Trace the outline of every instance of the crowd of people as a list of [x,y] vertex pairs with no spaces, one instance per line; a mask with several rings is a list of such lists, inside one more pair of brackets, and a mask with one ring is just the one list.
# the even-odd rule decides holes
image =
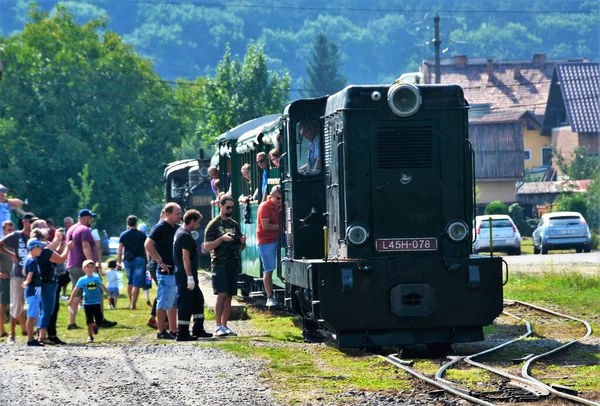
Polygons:
[[[92,343],[100,328],[110,328],[118,323],[105,319],[103,293],[107,295],[109,308],[116,308],[119,294],[119,276],[121,267],[126,271],[129,308],[135,310],[140,290],[147,287],[147,273],[157,282],[157,293],[148,325],[157,329],[157,339],[175,339],[179,341],[190,341],[213,336],[204,328],[204,298],[198,281],[198,258],[195,241],[191,233],[199,228],[202,218],[198,211],[190,210],[183,214],[177,203],[168,203],[162,211],[160,220],[147,235],[137,228],[137,216],[127,217],[127,230],[120,235],[117,259],[108,262],[108,269],[103,273],[99,247],[94,238],[91,226],[96,214],[87,209],[79,211],[77,224],[70,217],[64,218],[64,228],[56,228],[53,221],[40,219],[33,213],[19,211],[19,230],[10,219],[11,210],[20,210],[23,204],[20,199],[7,199],[8,189],[0,184],[0,208],[2,228],[0,243],[0,336],[8,338],[8,343],[15,343],[17,326],[27,338],[27,346],[37,346],[65,344],[58,336],[56,325],[62,288],[71,283],[72,291],[66,302],[69,310],[67,330],[79,329],[75,318],[82,302],[86,317],[88,342]],[[241,266],[240,253],[245,246],[245,236],[241,235],[239,224],[230,218],[233,199],[225,196],[220,203],[221,214],[210,222],[206,230],[205,249],[212,251],[214,293],[217,295],[215,336],[237,335],[227,325],[231,309],[231,299],[237,292],[237,275]],[[5,315],[9,309],[10,331],[5,331]]]
[[[138,227],[138,218],[132,215],[127,218],[127,230],[120,235],[116,261],[109,261],[107,270],[103,273],[100,235],[91,226],[96,214],[86,208],[79,211],[77,224],[70,216],[63,219],[63,228],[56,228],[52,219],[39,219],[34,213],[21,211],[23,203],[20,199],[7,197],[8,189],[0,184],[0,221],[2,225],[0,244],[0,337],[8,337],[9,344],[16,342],[16,329],[19,324],[29,346],[64,344],[57,334],[56,324],[60,297],[66,298],[66,289],[71,283],[72,291],[67,303],[69,311],[67,330],[79,329],[75,318],[82,302],[85,311],[89,342],[93,342],[99,328],[109,328],[118,324],[105,319],[103,293],[107,295],[109,308],[117,308],[121,269],[126,271],[129,308],[135,310],[141,289],[145,292],[147,305],[151,305],[148,288],[153,279],[157,286],[157,293],[147,325],[157,329],[157,339],[195,340],[213,335],[204,329],[204,298],[198,282],[198,261],[195,241],[191,233],[198,229],[203,217],[197,210],[189,210],[184,214],[177,203],[169,203],[163,208],[159,222],[147,234]],[[237,335],[227,325],[231,310],[231,299],[237,292],[237,276],[241,270],[241,252],[245,249],[246,239],[237,222],[231,218],[234,206],[230,186],[227,192],[221,192],[218,168],[211,166],[208,171],[212,178],[211,187],[216,197],[212,204],[219,206],[219,214],[209,222],[205,230],[204,250],[211,253],[213,291],[217,298],[215,309],[216,324],[214,336]],[[256,153],[256,165],[261,173],[259,186],[250,197],[242,195],[237,199],[241,204],[259,203],[256,236],[264,272],[263,281],[269,307],[278,305],[273,293],[272,275],[277,266],[282,198],[281,186],[275,185],[268,194],[268,169],[280,167],[281,150],[277,147],[266,153]],[[315,120],[307,120],[298,125],[298,134],[309,146],[302,155],[306,155],[306,162],[297,169],[302,173],[312,175],[320,172],[321,164],[318,124]],[[241,174],[251,187],[250,164],[241,166]],[[19,214],[19,231],[10,218],[13,211]],[[7,310],[10,318],[10,332],[5,331],[5,317]]]

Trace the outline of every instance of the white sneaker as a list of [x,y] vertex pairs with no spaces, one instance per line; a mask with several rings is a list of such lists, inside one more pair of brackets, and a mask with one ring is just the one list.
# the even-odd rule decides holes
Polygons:
[[229,332],[222,326],[218,326],[215,330],[214,335],[217,336],[225,336],[229,335]]
[[230,327],[223,327],[224,329],[227,333],[227,335],[232,336],[237,336],[237,333],[236,333],[229,328]]
[[267,299],[266,304],[267,307],[273,307],[278,306],[278,302],[272,297]]

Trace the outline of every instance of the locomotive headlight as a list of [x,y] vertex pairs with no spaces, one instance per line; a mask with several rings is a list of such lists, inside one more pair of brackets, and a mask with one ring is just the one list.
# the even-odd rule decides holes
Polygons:
[[410,84],[397,84],[390,87],[388,91],[388,104],[391,110],[398,116],[405,117],[412,115],[421,107],[422,99],[419,89],[415,86]]
[[207,177],[209,176],[208,169],[207,167],[203,166],[204,167],[200,167],[199,172],[200,176],[203,177]]
[[369,235],[367,229],[359,225],[352,225],[346,230],[346,234],[349,241],[351,243],[354,245],[360,245],[364,244],[367,239]]
[[463,222],[457,221],[449,224],[446,231],[448,235],[453,242],[461,242],[465,240],[469,235],[469,231],[467,225]]

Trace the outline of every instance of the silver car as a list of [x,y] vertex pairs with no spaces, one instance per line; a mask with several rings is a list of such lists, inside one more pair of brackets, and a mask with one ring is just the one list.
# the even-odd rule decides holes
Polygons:
[[543,215],[538,226],[534,231],[532,236],[534,247],[534,254],[538,253],[547,254],[549,250],[576,249],[576,252],[590,252],[591,244],[591,237],[589,228],[583,216],[577,212],[552,212]]
[[491,218],[492,242],[493,251],[499,251],[506,252],[510,255],[521,255],[521,236],[512,219],[507,215],[484,215],[482,216],[476,216],[475,223],[475,233],[476,239],[473,244],[473,252],[476,254],[483,251],[490,252],[490,223],[489,219]]

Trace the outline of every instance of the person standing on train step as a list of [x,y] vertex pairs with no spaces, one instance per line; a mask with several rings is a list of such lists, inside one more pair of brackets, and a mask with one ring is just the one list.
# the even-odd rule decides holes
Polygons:
[[[200,225],[202,217],[198,210],[187,210],[183,217],[183,226],[176,231],[174,239],[173,250],[177,288],[178,330],[177,341],[194,341],[200,338],[212,337],[212,334],[206,332],[204,328],[204,296],[199,286],[198,275],[198,262],[197,245],[191,233],[197,230]],[[190,335],[190,321],[193,317],[192,335]]]
[[267,198],[268,184],[268,176],[269,166],[267,160],[267,156],[265,152],[259,152],[256,157],[256,161],[257,165],[260,169],[261,175],[260,189],[259,198],[261,202],[265,202]]
[[268,200],[260,204],[258,211],[258,218],[256,236],[257,234],[258,249],[264,269],[263,282],[267,297],[266,306],[270,307],[279,306],[273,295],[272,280],[273,271],[277,268],[277,251],[279,244],[279,220],[282,204],[281,185],[275,185],[271,190]]
[[[177,294],[176,281],[174,273],[173,248],[173,242],[176,230],[181,219],[182,211],[179,205],[171,201],[164,206],[165,218],[152,229],[150,236],[146,239],[145,246],[148,253],[158,264],[157,271],[157,305],[156,318],[158,330],[157,335],[157,339],[175,339],[175,334],[177,330],[177,313],[176,300]],[[166,332],[165,319],[168,314],[170,332]]]
[[220,215],[211,220],[205,230],[204,248],[205,252],[211,251],[211,264],[213,275],[213,290],[217,297],[217,301],[215,306],[216,336],[238,335],[226,326],[231,312],[231,304],[232,296],[237,294],[237,283],[238,275],[241,271],[241,253],[246,247],[246,236],[242,234],[238,223],[231,218],[234,207],[234,202],[232,196],[224,195],[220,200]]

